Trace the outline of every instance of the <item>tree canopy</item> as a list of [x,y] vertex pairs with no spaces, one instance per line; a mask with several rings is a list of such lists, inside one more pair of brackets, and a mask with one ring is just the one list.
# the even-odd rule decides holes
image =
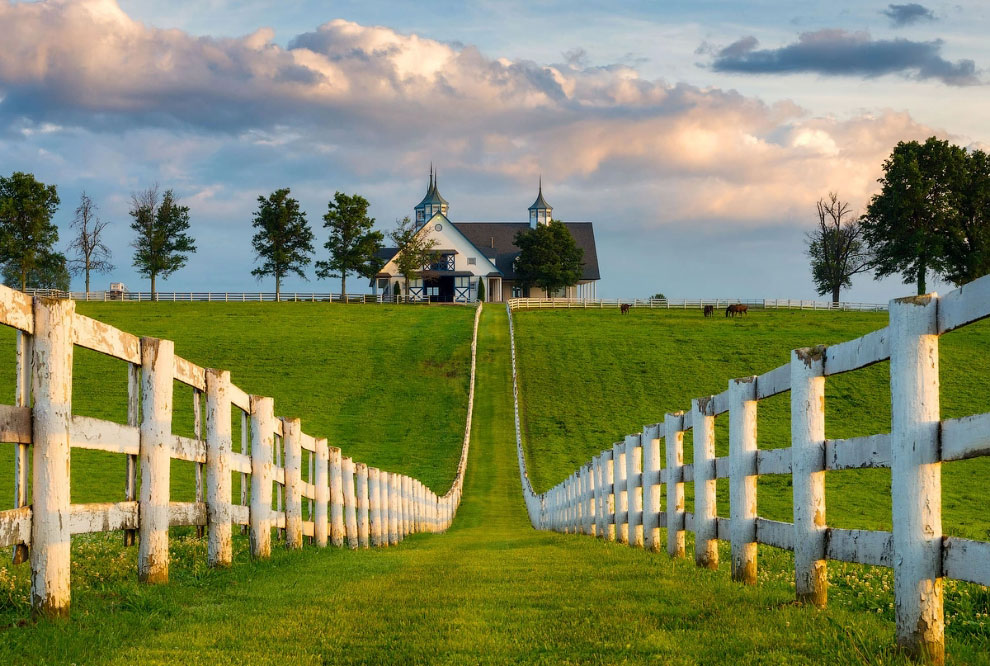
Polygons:
[[157,297],[156,282],[157,277],[166,278],[185,265],[189,254],[196,252],[195,241],[186,233],[190,228],[188,207],[179,204],[172,190],[168,190],[160,197],[155,186],[133,196],[130,214],[133,219],[130,227],[138,234],[131,245],[135,249],[133,265],[142,276],[150,278],[152,299]]
[[257,230],[252,239],[252,246],[261,265],[250,272],[259,279],[269,275],[275,278],[276,299],[280,294],[281,280],[291,272],[305,279],[304,267],[311,262],[314,235],[297,200],[291,197],[289,187],[277,190],[267,197],[258,196],[258,207],[251,225]]
[[543,288],[547,295],[551,295],[562,288],[576,284],[582,275],[583,265],[583,250],[577,246],[571,233],[563,223],[557,220],[553,220],[546,224],[540,224],[534,228],[521,231],[516,234],[514,242],[520,250],[520,254],[516,260],[514,269],[521,286],[525,289],[535,286]]
[[407,215],[402,219],[396,221],[397,227],[389,233],[390,238],[399,250],[398,254],[392,259],[398,271],[403,277],[405,294],[408,295],[409,284],[410,280],[419,277],[425,266],[434,263],[437,258],[437,254],[434,250],[437,241],[424,233],[420,234],[420,230]]
[[29,277],[37,274],[43,263],[50,267],[55,252],[54,247],[59,238],[57,226],[51,220],[60,203],[55,185],[42,184],[31,173],[15,172],[9,177],[0,177],[0,262],[4,267],[4,276],[17,277],[15,284],[23,289],[29,287]]
[[99,218],[96,205],[87,194],[82,192],[71,227],[75,230],[75,236],[69,245],[69,250],[76,252],[76,257],[67,263],[71,274],[84,274],[86,293],[90,292],[91,272],[107,273],[115,268],[110,261],[111,253],[103,240],[104,232],[109,223]]
[[365,198],[359,195],[347,195],[338,191],[328,205],[328,212],[323,216],[325,228],[330,229],[330,236],[324,247],[330,252],[329,260],[316,262],[318,278],[341,278],[341,292],[346,296],[346,285],[347,275],[352,272],[371,280],[384,264],[377,254],[382,246],[384,237],[382,233],[373,229],[375,220],[367,215],[369,203]]

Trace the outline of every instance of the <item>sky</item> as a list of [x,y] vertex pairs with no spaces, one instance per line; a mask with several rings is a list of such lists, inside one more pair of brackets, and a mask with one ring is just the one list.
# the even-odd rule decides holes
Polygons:
[[[909,3],[671,2],[480,1],[446,2],[263,2],[110,0],[0,2],[0,174],[23,170],[58,186],[62,204],[56,216],[62,249],[69,243],[74,209],[85,190],[109,225],[114,272],[94,278],[95,287],[121,280],[132,290],[148,288],[131,266],[130,195],[157,183],[188,204],[198,250],[183,269],[158,285],[160,290],[231,291],[273,289],[271,281],[254,279],[251,220],[259,196],[288,186],[307,213],[324,259],[322,217],[335,191],[363,194],[385,233],[423,197],[432,161],[453,221],[525,221],[540,178],[556,219],[594,222],[602,276],[598,296],[633,298],[660,292],[675,298],[816,298],[804,245],[818,199],[833,190],[860,212],[877,190],[883,162],[898,141],[937,136],[974,149],[989,146],[990,7],[981,1]],[[914,286],[858,275],[842,300],[877,303],[913,292]],[[311,268],[306,279],[288,278],[286,290],[339,291],[339,280],[316,280]]]

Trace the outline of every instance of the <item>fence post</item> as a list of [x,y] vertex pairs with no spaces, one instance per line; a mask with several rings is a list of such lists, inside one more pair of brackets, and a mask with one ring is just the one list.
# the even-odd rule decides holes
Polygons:
[[653,552],[660,552],[660,527],[659,523],[660,499],[660,455],[659,444],[660,428],[659,424],[644,427],[641,437],[643,452],[643,527],[645,548]]
[[613,456],[615,525],[616,541],[623,544],[628,544],[628,532],[626,526],[628,519],[628,502],[626,468],[626,456],[624,450],[624,443],[615,443],[612,449]]
[[206,369],[207,410],[206,415],[206,498],[208,537],[208,564],[213,567],[230,566],[232,559],[231,495],[232,489],[230,454],[232,449],[231,406],[229,391],[230,373],[226,370]]
[[[30,407],[31,384],[32,380],[32,337],[19,329],[16,333],[17,346],[16,387],[15,404],[19,407]],[[15,449],[14,467],[15,501],[14,508],[20,508],[28,505],[29,471],[28,459],[30,452],[30,444],[18,443]],[[12,556],[12,563],[17,564],[27,561],[29,556],[29,550],[25,543],[14,544]]]
[[379,470],[379,486],[380,494],[379,498],[380,516],[380,525],[381,529],[379,546],[386,547],[389,545],[389,520],[388,516],[389,510],[388,472]]
[[356,549],[358,545],[354,465],[353,459],[347,457],[342,457],[342,483],[345,523],[347,541],[349,548]]
[[584,467],[585,487],[584,503],[585,517],[585,534],[595,537],[596,531],[596,508],[595,497],[596,485],[594,476],[592,463],[588,462]]
[[715,418],[713,414],[713,397],[692,400],[692,419],[693,442],[694,494],[695,499],[694,516],[695,548],[695,559],[697,566],[716,570],[718,566],[715,442]]
[[344,500],[343,489],[342,452],[339,447],[329,447],[330,514],[330,540],[333,546],[338,547],[343,546],[345,534],[343,511]]
[[405,475],[400,475],[401,491],[401,533],[403,538],[411,534],[411,479]]
[[313,481],[315,489],[315,503],[312,518],[314,522],[314,542],[319,547],[325,547],[328,542],[328,504],[330,491],[329,484],[329,452],[327,438],[315,438],[315,463]]
[[796,599],[823,608],[827,604],[826,523],[825,479],[825,412],[824,347],[792,350],[791,359],[791,444]]
[[891,475],[895,611],[897,643],[910,654],[939,664],[944,663],[944,617],[941,569],[942,548],[940,455],[939,352],[936,317],[938,297],[932,294],[889,301],[891,361],[890,366],[892,410],[891,437]]
[[300,418],[292,419],[282,418],[283,429],[285,496],[285,523],[286,545],[287,549],[299,549],[303,546],[302,523],[301,467],[302,463],[301,444],[301,427]]
[[399,514],[398,479],[396,473],[388,473],[389,513],[389,541],[390,545],[395,545],[400,542],[399,527]]
[[643,500],[641,491],[642,479],[642,464],[640,456],[640,435],[627,435],[625,439],[626,454],[627,496],[628,516],[627,520],[628,528],[628,542],[631,547],[643,547],[644,543],[642,519],[643,507]]
[[602,451],[604,491],[603,501],[604,505],[604,519],[606,523],[604,537],[609,541],[616,541],[618,529],[617,522],[617,510],[615,474],[615,447]]
[[730,522],[732,565],[732,579],[748,584],[756,584],[757,554],[756,531],[757,501],[757,472],[756,465],[757,429],[756,377],[729,380],[730,417],[729,422],[730,496]]
[[600,538],[603,534],[603,530],[601,502],[602,497],[601,494],[602,487],[601,474],[601,463],[600,454],[593,456],[591,463],[591,474],[593,483],[592,498],[594,513],[593,527],[595,536]]
[[381,546],[381,525],[380,496],[381,492],[380,487],[380,471],[376,468],[368,468],[369,523],[370,537],[370,542],[372,546],[377,547]]
[[270,557],[271,541],[271,509],[273,473],[272,468],[272,451],[274,440],[274,406],[272,398],[253,395],[250,397],[251,425],[251,474],[250,537],[252,556],[256,558],[266,558]]
[[140,429],[140,455],[141,475],[138,572],[140,581],[150,583],[164,583],[168,581],[169,552],[168,547],[171,433],[174,363],[174,345],[172,341],[145,337],[141,339],[142,377],[142,423]]
[[71,418],[73,340],[72,325],[75,307],[74,301],[34,297],[33,302],[34,334],[31,357],[34,404],[32,411],[32,479],[33,491],[30,558],[31,570],[31,599],[34,612],[45,616],[63,616],[68,614],[71,594],[70,589],[70,444],[69,433]]
[[369,548],[369,507],[368,484],[368,469],[366,463],[359,462],[355,464],[357,521],[359,547],[364,548]]
[[[128,363],[128,399],[127,420],[128,426],[140,427],[140,413],[141,405],[140,396],[141,366]],[[125,487],[125,501],[137,501],[137,479],[138,455],[126,454]],[[128,528],[124,533],[124,546],[132,546],[136,543],[137,530]]]
[[685,556],[685,498],[683,478],[683,412],[665,414],[665,442],[667,485],[667,550],[670,557],[681,558]]

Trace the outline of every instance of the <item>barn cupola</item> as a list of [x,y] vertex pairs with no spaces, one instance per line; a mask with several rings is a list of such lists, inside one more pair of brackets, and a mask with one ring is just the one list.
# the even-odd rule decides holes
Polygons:
[[542,176],[540,179],[538,196],[536,200],[529,208],[529,221],[532,229],[539,225],[548,225],[552,217],[552,208],[546,201],[542,192]]
[[449,206],[448,202],[440,194],[437,187],[437,178],[431,163],[430,172],[430,178],[427,192],[423,199],[415,208],[415,218],[417,228],[421,227],[432,218],[435,214],[440,213],[446,216],[448,212]]

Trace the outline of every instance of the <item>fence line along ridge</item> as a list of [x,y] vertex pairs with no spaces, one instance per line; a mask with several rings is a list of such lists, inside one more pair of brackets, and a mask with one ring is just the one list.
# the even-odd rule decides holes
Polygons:
[[[888,327],[840,344],[793,350],[790,362],[761,375],[730,380],[724,392],[692,400],[689,410],[665,414],[664,421],[651,425],[604,450],[546,493],[536,494],[528,479],[519,421],[512,308],[507,304],[510,324],[518,458],[524,497],[532,525],[538,529],[591,535],[684,558],[686,530],[695,532],[695,560],[699,567],[718,568],[717,539],[731,542],[731,576],[747,585],[757,582],[757,543],[794,551],[796,599],[822,607],[827,604],[827,561],[831,559],[893,568],[897,643],[912,654],[940,663],[944,661],[943,578],[950,578],[990,586],[990,543],[943,535],[941,521],[941,462],[990,455],[990,413],[940,421],[939,400],[939,335],[990,316],[990,279],[988,275],[940,297],[936,294],[891,300]],[[892,408],[891,433],[845,439],[825,439],[824,387],[827,376],[853,371],[889,359]],[[892,532],[834,528],[826,525],[825,472],[860,468],[891,469]],[[791,447],[771,450],[758,450],[756,424],[758,401],[790,391]],[[790,475],[793,489],[793,523],[768,520],[757,515],[757,477],[765,474]],[[715,457],[715,418],[729,415],[729,456]],[[716,479],[729,479],[730,517],[716,515]],[[683,432],[693,428],[693,464],[683,463]],[[685,511],[684,483],[694,482],[694,514]],[[666,510],[660,511],[661,491],[667,495]],[[666,544],[662,544],[660,528],[667,528]]]
[[[289,549],[301,548],[308,537],[316,546],[383,547],[396,544],[413,532],[443,532],[451,523],[460,504],[468,456],[474,397],[480,303],[474,317],[466,425],[455,480],[442,497],[415,478],[374,468],[343,455],[341,449],[303,432],[299,418],[275,418],[273,398],[248,394],[231,382],[229,371],[203,368],[176,355],[172,340],[138,337],[75,312],[74,300],[33,297],[0,285],[0,324],[17,329],[16,405],[0,405],[0,441],[15,445],[15,509],[0,512],[0,547],[14,546],[14,563],[30,559],[32,608],[46,615],[67,615],[70,603],[70,538],[75,534],[124,530],[124,545],[133,545],[139,536],[138,577],[147,583],[167,583],[169,570],[168,527],[197,526],[207,534],[210,566],[231,565],[233,525],[249,532],[251,554],[259,559],[270,556],[272,528],[280,530]],[[126,425],[71,413],[73,346],[91,349],[128,363],[128,416]],[[99,450],[127,456],[125,499],[114,503],[71,504],[69,458],[71,448]],[[193,388],[194,438],[172,433],[173,379]],[[169,501],[171,459],[195,462],[196,502]],[[231,420],[235,409],[241,414],[240,452],[233,449]],[[232,497],[232,474],[240,474],[241,492],[238,504]],[[205,430],[202,406],[205,394]]]

